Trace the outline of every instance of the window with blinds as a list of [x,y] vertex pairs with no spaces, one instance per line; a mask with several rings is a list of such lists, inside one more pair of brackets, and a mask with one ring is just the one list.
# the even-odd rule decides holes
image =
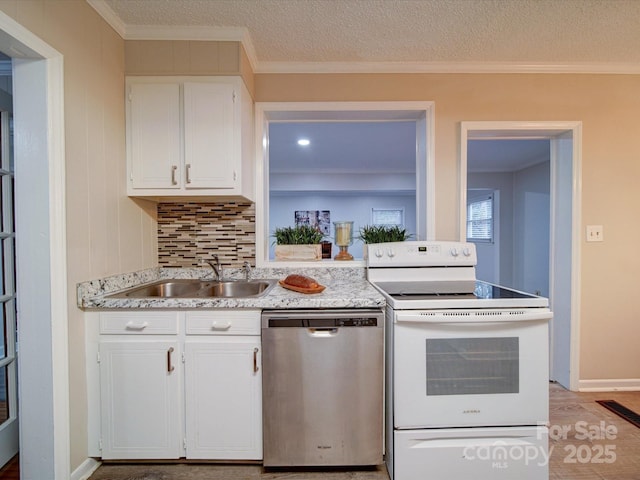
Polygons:
[[467,241],[493,243],[493,210],[494,198],[492,193],[473,198],[468,201],[467,208]]

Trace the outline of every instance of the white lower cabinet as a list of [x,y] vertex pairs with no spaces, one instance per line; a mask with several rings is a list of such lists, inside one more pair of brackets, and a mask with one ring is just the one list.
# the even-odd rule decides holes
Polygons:
[[100,456],[104,459],[170,459],[185,458],[219,460],[260,460],[262,456],[262,424],[260,310],[215,310],[217,311],[101,312],[98,343],[99,384],[100,440]]
[[107,459],[180,459],[182,446],[181,437],[180,407],[181,387],[181,369],[171,364],[171,357],[180,358],[178,341],[123,341],[100,341],[100,364],[102,419],[102,458]]
[[248,337],[243,336],[231,337],[213,336],[205,339],[195,339],[187,338],[185,345],[186,457],[197,459],[262,459],[261,403],[260,336]]

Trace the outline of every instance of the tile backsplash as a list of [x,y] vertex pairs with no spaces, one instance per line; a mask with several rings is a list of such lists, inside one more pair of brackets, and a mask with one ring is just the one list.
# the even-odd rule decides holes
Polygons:
[[158,262],[161,267],[187,267],[204,266],[204,259],[210,259],[214,253],[218,255],[223,265],[238,267],[246,260],[255,265],[255,205],[251,203],[226,202],[222,203],[159,203],[157,208],[158,238]]

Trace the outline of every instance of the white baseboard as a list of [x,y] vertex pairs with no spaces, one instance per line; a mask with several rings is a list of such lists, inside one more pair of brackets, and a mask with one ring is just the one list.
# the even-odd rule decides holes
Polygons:
[[70,480],[87,480],[95,471],[101,464],[101,462],[93,458],[87,458],[78,468],[73,471],[70,477]]
[[640,391],[640,378],[636,379],[603,379],[581,380],[579,382],[578,392],[595,392],[618,391]]

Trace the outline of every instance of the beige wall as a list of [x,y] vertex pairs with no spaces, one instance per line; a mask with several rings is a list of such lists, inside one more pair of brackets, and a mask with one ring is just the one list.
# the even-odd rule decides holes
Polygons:
[[220,75],[241,75],[251,96],[254,90],[253,73],[247,54],[241,43],[236,41],[198,41],[176,40],[130,40],[125,42],[125,75]]
[[640,352],[636,340],[640,334],[640,319],[633,301],[637,293],[636,273],[640,267],[640,258],[636,255],[640,228],[635,220],[640,202],[640,116],[640,75],[595,75],[423,74],[315,74],[258,74],[255,78],[255,101],[261,102],[306,101],[396,101],[427,100],[435,102],[436,199],[436,237],[442,240],[458,240],[458,195],[460,122],[504,120],[583,121],[582,206],[582,224],[604,224],[604,243],[582,243],[581,289],[580,379],[640,379]]
[[51,1],[29,0],[0,1],[0,9],[37,35],[64,55],[64,76],[66,152],[69,334],[71,472],[87,458],[87,420],[83,313],[76,306],[75,283],[118,273],[137,270],[156,265],[156,220],[147,212],[148,208],[141,208],[125,195],[124,85],[124,42],[84,0],[61,0]]
[[[640,351],[636,345],[640,324],[631,301],[637,293],[634,271],[640,269],[640,260],[631,256],[640,232],[633,217],[640,202],[640,189],[636,188],[640,173],[640,119],[640,76],[574,75],[258,75],[254,76],[256,101],[317,101],[434,100],[436,107],[437,238],[457,239],[459,122],[474,120],[578,120],[583,122],[582,224],[604,224],[604,243],[582,243],[582,284],[581,379],[640,378]],[[71,467],[73,471],[86,457],[86,395],[83,316],[74,304],[76,282],[153,266],[156,262],[156,222],[147,203],[135,203],[125,196],[124,108],[124,41],[82,0],[0,0],[0,8],[65,55],[65,106],[69,280],[69,319],[71,423]],[[241,70],[246,73],[246,56],[241,52]]]

